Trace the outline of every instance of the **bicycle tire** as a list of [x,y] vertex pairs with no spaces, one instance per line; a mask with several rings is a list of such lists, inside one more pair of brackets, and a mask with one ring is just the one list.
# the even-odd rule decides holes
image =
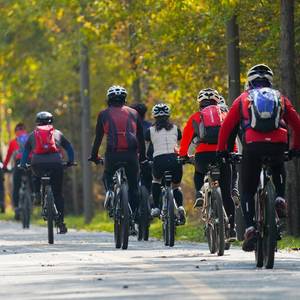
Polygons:
[[216,252],[216,237],[214,228],[214,224],[212,224],[208,221],[210,220],[213,213],[213,211],[211,199],[211,193],[207,194],[207,226],[205,230],[205,232],[208,244],[209,249],[211,254],[215,254]]
[[174,246],[175,242],[175,228],[176,224],[175,217],[175,209],[173,195],[170,188],[168,188],[166,196],[167,198],[167,208],[168,212],[167,216],[167,220],[169,236],[169,246],[172,247]]
[[148,191],[145,186],[141,186],[140,189],[140,201],[139,214],[138,235],[138,240],[141,241],[141,240],[148,241],[149,237],[150,217],[150,212],[149,195]]
[[241,205],[239,205],[239,206],[235,208],[235,221],[236,225],[237,237],[238,241],[243,241],[244,239],[244,235],[246,227],[245,224],[244,217]]
[[114,202],[114,237],[115,247],[118,249],[120,249],[122,245],[122,241],[121,234],[122,236],[121,225],[121,203],[120,205],[121,199],[121,193],[119,190],[119,193],[115,195]]
[[31,208],[31,197],[29,193],[25,193],[24,195],[23,204],[23,208],[22,212],[23,216],[23,228],[29,228],[30,226]]
[[206,230],[206,235],[208,243],[208,246],[211,254],[215,254],[216,252],[216,244],[215,231],[212,224],[208,224],[208,226]]
[[129,216],[129,212],[128,193],[128,188],[127,184],[123,183],[121,186],[121,203],[120,201],[121,207],[121,231],[122,249],[124,249],[124,250],[128,248],[129,232],[129,223],[130,225]]
[[263,251],[261,227],[262,227],[260,223],[259,224],[260,216],[262,213],[263,207],[261,207],[260,202],[263,205],[263,201],[260,201],[259,197],[262,196],[257,194],[256,193],[255,200],[255,218],[257,225],[257,238],[255,250],[255,254],[256,266],[258,268],[262,268],[263,266],[264,256]]
[[47,219],[48,237],[48,242],[49,244],[53,244],[54,242],[54,217],[55,219],[54,212],[54,200],[52,191],[50,186],[46,186],[45,189],[45,194],[46,200],[45,198],[46,203],[47,215]]
[[212,201],[216,218],[215,226],[216,238],[216,247],[218,256],[222,256],[224,255],[225,245],[225,234],[224,221],[223,208],[223,204],[220,187],[219,187],[212,189]]
[[275,202],[276,194],[274,185],[271,180],[265,185],[266,199],[266,203],[264,207],[265,208],[264,213],[265,221],[263,242],[264,258],[264,266],[268,269],[272,269],[274,265],[274,259],[276,247],[276,230],[277,232],[275,217]]

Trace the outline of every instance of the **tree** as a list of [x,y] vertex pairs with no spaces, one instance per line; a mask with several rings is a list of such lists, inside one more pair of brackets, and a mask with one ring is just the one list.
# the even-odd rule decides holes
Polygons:
[[[295,106],[299,107],[299,103],[296,102],[296,84],[295,61],[295,45],[294,34],[295,30],[294,25],[294,0],[281,0],[281,74],[281,84],[283,93],[289,97],[294,102]],[[290,234],[300,236],[300,209],[299,200],[300,188],[298,183],[300,182],[300,166],[298,160],[294,160],[288,164],[287,189],[287,194],[289,211],[288,228]]]

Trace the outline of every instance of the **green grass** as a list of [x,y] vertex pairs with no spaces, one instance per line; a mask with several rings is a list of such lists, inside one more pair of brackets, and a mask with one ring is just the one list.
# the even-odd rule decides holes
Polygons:
[[[113,232],[113,224],[112,220],[108,217],[106,212],[97,212],[90,224],[84,224],[84,216],[79,216],[69,215],[65,217],[65,221],[69,228],[73,228],[78,230],[95,231]],[[176,230],[176,240],[198,242],[205,242],[203,230],[203,225],[194,220],[188,219],[186,225],[177,227]],[[300,237],[284,236],[282,240],[278,244],[278,249],[295,250],[300,249]],[[150,231],[150,236],[155,238],[162,239],[162,226],[160,220],[156,220],[151,224]],[[32,219],[32,222],[37,225],[45,226],[46,224],[44,220],[40,216],[40,208],[35,208]],[[8,209],[5,214],[0,214],[0,220],[9,221],[14,220],[14,214],[12,210]],[[242,242],[236,242],[235,245],[239,246]]]

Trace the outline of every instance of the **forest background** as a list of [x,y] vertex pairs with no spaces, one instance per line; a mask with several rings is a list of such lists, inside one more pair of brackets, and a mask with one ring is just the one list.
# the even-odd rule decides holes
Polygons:
[[[296,83],[300,78],[300,1],[248,0],[116,0],[0,0],[0,134],[1,152],[3,157],[8,142],[13,136],[14,125],[18,122],[25,122],[29,131],[33,128],[36,113],[41,110],[52,111],[55,116],[55,124],[74,144],[79,167],[67,173],[65,189],[69,212],[78,214],[84,212],[86,222],[90,221],[95,210],[102,208],[103,190],[101,184],[101,170],[93,167],[93,180],[90,176],[91,168],[86,162],[87,157],[94,134],[94,128],[98,112],[106,106],[105,95],[107,88],[116,83],[124,86],[129,90],[128,103],[144,102],[150,110],[154,104],[161,101],[167,102],[171,107],[173,120],[182,128],[190,114],[197,110],[196,95],[201,88],[210,87],[217,89],[230,103],[233,97],[229,95],[229,45],[233,42],[229,34],[228,26],[232,21],[237,29],[236,38],[238,54],[239,91],[244,87],[247,69],[256,63],[265,63],[273,69],[275,75],[274,86],[286,92],[296,107],[300,109],[299,88]],[[300,178],[298,161],[293,161],[288,167],[288,180],[290,208],[290,233],[300,235]],[[190,168],[186,173],[184,184],[187,202],[191,203],[193,197],[192,188],[192,173]],[[149,111],[147,117],[151,118]]]

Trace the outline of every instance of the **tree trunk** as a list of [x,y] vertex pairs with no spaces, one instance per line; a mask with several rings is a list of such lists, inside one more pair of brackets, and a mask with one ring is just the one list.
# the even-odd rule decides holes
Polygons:
[[90,139],[90,108],[89,85],[89,67],[88,48],[85,44],[81,44],[80,57],[80,83],[81,105],[82,112],[81,115],[81,135],[82,157],[82,161],[83,183],[83,188],[84,214],[85,222],[88,223],[92,220],[93,214],[92,184],[92,176],[91,165],[87,160],[89,156],[91,142]]
[[[281,0],[281,73],[281,85],[282,91],[293,103],[297,108],[296,97],[296,79],[294,63],[295,65],[295,52],[294,29],[294,0]],[[300,179],[300,167],[298,161],[294,160],[288,164],[287,171],[287,186],[288,212],[289,216],[288,221],[288,232],[293,235],[300,236],[300,216],[299,209]]]
[[239,41],[239,27],[236,21],[236,17],[235,15],[228,21],[226,30],[227,34],[227,54],[228,76],[228,84],[229,90],[228,101],[231,106],[234,99],[240,95],[240,64]]

